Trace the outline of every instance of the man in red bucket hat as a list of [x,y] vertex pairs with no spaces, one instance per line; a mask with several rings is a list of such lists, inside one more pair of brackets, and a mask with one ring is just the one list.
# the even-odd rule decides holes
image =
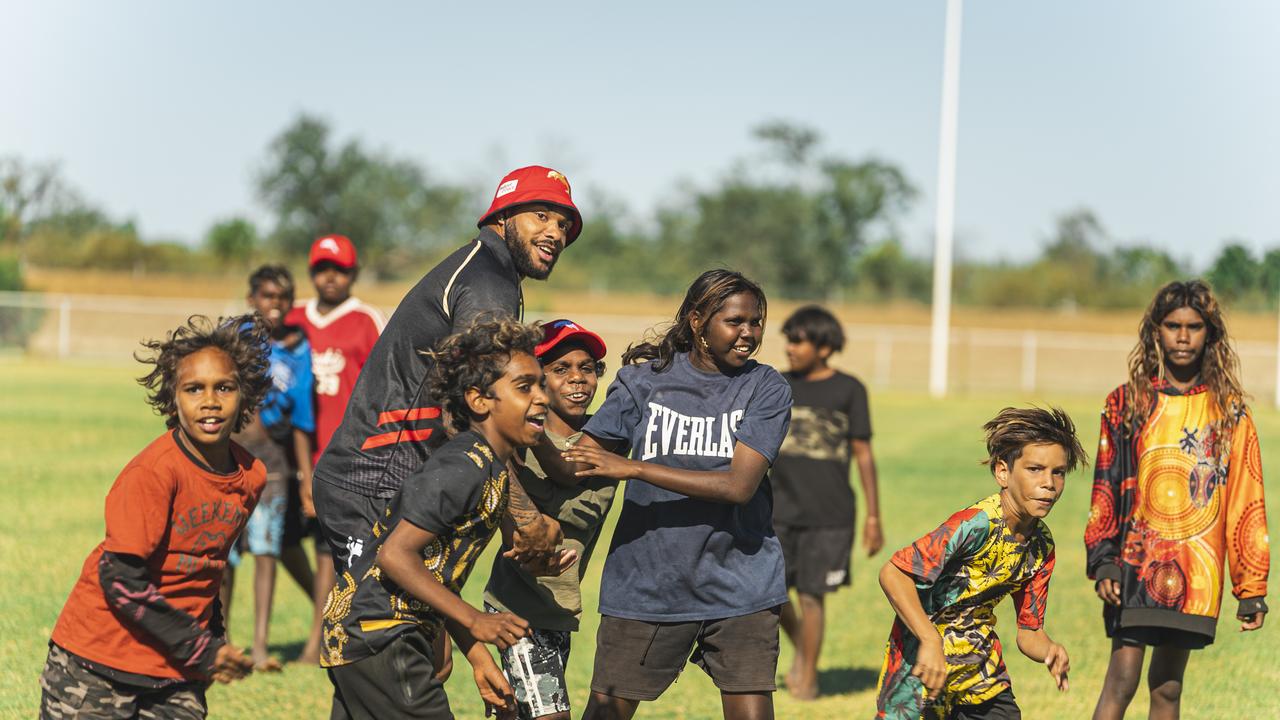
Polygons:
[[[523,278],[547,279],[563,249],[578,237],[583,223],[564,174],[547,167],[529,166],[509,172],[498,185],[489,208],[478,220],[479,235],[428,272],[403,299],[374,346],[358,378],[342,422],[314,469],[313,494],[318,521],[332,551],[339,578],[355,559],[370,550],[372,529],[407,476],[416,471],[446,436],[440,407],[426,390],[427,360],[420,351],[433,347],[442,338],[467,328],[479,315],[503,314],[520,319],[523,312],[521,285]],[[557,521],[541,514],[515,479],[510,484],[508,514],[515,527],[515,557],[526,559],[548,558],[562,535]],[[325,638],[321,665],[336,666],[359,661],[352,646]],[[449,654],[441,647],[436,669],[442,670]]]
[[421,465],[444,434],[439,408],[425,392],[426,365],[420,351],[432,347],[443,337],[467,328],[479,314],[505,314],[519,319],[523,313],[521,283],[524,278],[547,279],[563,249],[581,233],[582,221],[565,175],[548,167],[530,166],[511,171],[499,182],[490,206],[478,220],[479,235],[429,271],[403,299],[370,354],[357,381],[345,417],[315,469],[315,503],[320,521],[340,565],[362,552],[370,528],[405,477]]

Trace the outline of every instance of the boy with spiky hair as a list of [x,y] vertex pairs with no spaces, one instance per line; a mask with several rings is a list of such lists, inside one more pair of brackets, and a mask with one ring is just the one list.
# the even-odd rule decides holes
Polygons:
[[1021,718],[995,631],[995,606],[1010,594],[1017,606],[1017,646],[1026,657],[1046,665],[1061,691],[1067,690],[1069,661],[1065,648],[1051,639],[1044,630],[1048,585],[1055,563],[1054,541],[1044,520],[1063,491],[1067,474],[1087,460],[1070,417],[1060,409],[1006,408],[984,426],[989,467],[1001,490],[950,517],[938,528],[895,553],[880,573],[880,584],[897,615],[888,642],[880,678],[876,717],[896,720]]
[[210,679],[225,682],[244,677],[251,669],[251,660],[224,639],[217,597],[231,542],[240,534],[265,485],[265,466],[230,438],[249,420],[269,387],[265,332],[247,316],[216,322],[196,316],[161,340],[143,343],[154,355],[140,360],[155,368],[138,381],[149,390],[148,403],[166,418],[167,429],[124,468],[106,496],[106,537],[89,555],[53,630],[48,658],[41,679],[41,717],[160,717],[203,718],[207,713],[205,690]]

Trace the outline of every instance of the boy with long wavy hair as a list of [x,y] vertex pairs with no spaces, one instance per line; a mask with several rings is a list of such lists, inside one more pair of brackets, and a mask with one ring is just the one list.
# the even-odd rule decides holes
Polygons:
[[1190,651],[1212,644],[1222,598],[1223,562],[1229,562],[1232,590],[1239,603],[1236,614],[1244,631],[1260,629],[1267,611],[1265,600],[1269,552],[1258,435],[1239,378],[1239,364],[1215,296],[1203,281],[1172,282],[1160,289],[1141,321],[1139,340],[1129,359],[1129,380],[1108,395],[1103,413],[1089,520],[1085,532],[1088,575],[1102,600],[1105,632],[1113,640],[1110,661],[1094,718],[1121,718],[1137,687],[1147,645],[1154,648],[1148,677],[1151,718],[1178,717],[1183,676]]

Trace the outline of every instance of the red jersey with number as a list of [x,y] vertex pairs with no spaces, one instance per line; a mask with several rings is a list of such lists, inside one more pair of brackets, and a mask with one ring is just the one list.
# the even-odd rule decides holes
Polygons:
[[138,454],[120,473],[105,500],[105,540],[90,553],[52,633],[52,641],[72,653],[93,662],[125,672],[161,678],[184,678],[182,670],[152,641],[124,623],[110,607],[99,580],[99,562],[103,552],[144,558],[158,592],[171,606],[194,617],[204,628],[209,626],[231,544],[241,532],[266,483],[265,465],[233,442],[230,447],[236,470],[228,474],[216,473],[195,458],[177,441],[176,430],[164,433]]
[[286,318],[286,323],[303,329],[311,346],[315,385],[316,445],[313,461],[317,461],[340,424],[357,379],[385,324],[385,319],[379,311],[352,296],[326,314],[321,314],[314,298],[294,307]]

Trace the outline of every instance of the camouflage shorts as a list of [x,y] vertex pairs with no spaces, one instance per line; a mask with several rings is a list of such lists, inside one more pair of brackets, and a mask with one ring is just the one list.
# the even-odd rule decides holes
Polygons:
[[[531,628],[531,635],[505,650],[500,651],[502,665],[514,692],[520,720],[527,720],[570,710],[565,674],[570,648],[571,632]],[[486,610],[493,612],[498,611],[486,605]]]
[[208,714],[203,684],[185,682],[158,688],[147,688],[115,682],[84,667],[69,653],[57,645],[50,644],[50,652],[40,680],[42,691],[40,718],[44,720],[60,720],[67,717],[88,720],[111,720],[129,718],[161,718],[181,720],[202,720]]

